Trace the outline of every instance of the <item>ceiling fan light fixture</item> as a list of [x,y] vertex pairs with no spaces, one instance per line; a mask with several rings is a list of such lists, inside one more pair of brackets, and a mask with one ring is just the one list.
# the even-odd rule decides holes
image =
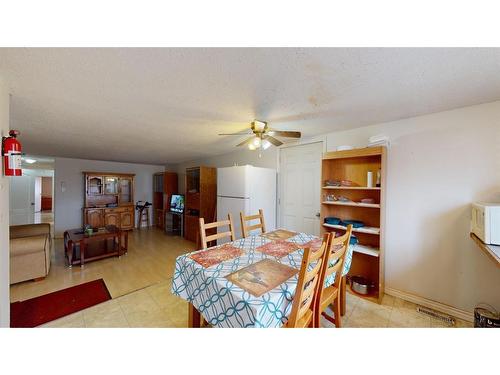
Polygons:
[[256,148],[253,143],[249,143],[248,145],[248,149],[252,151],[256,150]]
[[261,145],[261,139],[259,137],[255,137],[252,142],[255,147],[255,148],[259,148]]
[[261,147],[263,148],[261,149],[267,150],[271,145],[271,143],[267,140],[263,140],[262,143]]
[[263,132],[265,129],[267,124],[266,123],[261,121],[256,120],[252,122],[253,128],[253,130],[257,132]]

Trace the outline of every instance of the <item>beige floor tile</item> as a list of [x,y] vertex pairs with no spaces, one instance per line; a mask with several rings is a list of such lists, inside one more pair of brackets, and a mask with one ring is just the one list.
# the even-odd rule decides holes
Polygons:
[[187,316],[183,317],[176,317],[170,320],[170,323],[169,327],[172,328],[188,328],[188,320]]
[[124,314],[121,310],[117,310],[106,314],[99,315],[95,315],[88,317],[84,315],[85,325],[88,328],[124,328],[129,326]]
[[131,314],[137,312],[146,312],[160,309],[159,305],[155,303],[154,299],[146,292],[143,288],[142,290],[137,291],[121,297],[117,299],[120,306],[125,314]]
[[173,325],[172,321],[170,320],[166,311],[160,309],[156,309],[151,311],[138,311],[130,313],[125,315],[126,320],[127,320],[130,327],[145,328],[163,328],[172,327]]
[[384,294],[381,304],[388,307],[393,308],[396,300],[396,298],[387,294]]
[[97,320],[101,317],[110,315],[115,313],[119,311],[122,311],[119,304],[117,300],[110,300],[105,302],[83,310],[83,313],[85,321],[93,321]]
[[393,308],[390,318],[388,327],[401,328],[405,327],[410,328],[431,328],[431,318],[414,310],[407,308],[403,307]]
[[347,320],[346,327],[359,327],[366,328],[385,327],[387,326],[392,309],[386,306],[381,305],[365,300],[361,300],[355,307],[350,315]]
[[47,323],[38,327],[42,328],[84,328],[85,324],[83,316],[83,312],[78,312],[61,318]]
[[160,283],[146,288],[146,292],[152,297],[155,302],[159,307],[163,308],[182,300],[180,297],[176,296],[171,293],[171,280]]

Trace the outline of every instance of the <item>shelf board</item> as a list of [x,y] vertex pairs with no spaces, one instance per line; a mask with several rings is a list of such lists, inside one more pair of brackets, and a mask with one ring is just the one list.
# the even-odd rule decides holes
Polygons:
[[[369,234],[379,235],[380,233],[380,228],[376,227],[364,227],[356,228],[352,227],[352,232],[364,233]],[[340,225],[334,225],[326,223],[322,223],[324,227],[338,229],[344,230],[348,229],[344,226]]]
[[381,187],[370,187],[352,186],[323,186],[322,189],[331,190],[381,190]]
[[364,203],[350,202],[330,201],[323,201],[322,204],[329,205],[349,206],[358,207],[376,208],[380,208],[380,204],[372,204]]
[[360,149],[354,149],[350,150],[338,151],[327,152],[323,154],[323,160],[341,159],[348,158],[354,158],[375,156],[379,156],[383,155],[385,151],[385,147],[368,147]]
[[369,246],[357,244],[353,247],[353,251],[359,253],[360,253],[378,258],[380,254],[378,249]]
[[492,245],[488,245],[486,244],[479,238],[473,233],[470,233],[471,238],[472,238],[484,253],[490,257],[496,264],[496,265],[500,267],[500,246]]

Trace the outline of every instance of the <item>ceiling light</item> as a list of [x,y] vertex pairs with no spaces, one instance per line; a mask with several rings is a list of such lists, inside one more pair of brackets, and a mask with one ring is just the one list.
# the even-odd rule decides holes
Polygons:
[[248,145],[248,149],[254,151],[252,150],[256,150],[256,148],[253,143],[249,143]]
[[256,149],[257,148],[261,146],[261,139],[259,137],[255,137],[252,142]]
[[269,148],[271,145],[271,143],[267,140],[263,140],[262,143],[261,147],[265,150]]
[[255,131],[259,132],[263,132],[266,126],[266,123],[264,122],[255,120],[253,123],[253,127]]
[[25,158],[24,161],[29,164],[37,163],[36,162],[36,160],[34,159],[29,158]]

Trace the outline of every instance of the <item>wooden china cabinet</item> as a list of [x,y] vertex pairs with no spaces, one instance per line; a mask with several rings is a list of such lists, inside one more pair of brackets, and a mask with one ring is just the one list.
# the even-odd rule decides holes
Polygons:
[[123,230],[131,230],[134,226],[134,213],[135,215],[133,194],[134,188],[134,174],[94,172],[83,172],[85,183],[85,198],[83,212],[83,223],[99,228],[109,225],[114,225]]

